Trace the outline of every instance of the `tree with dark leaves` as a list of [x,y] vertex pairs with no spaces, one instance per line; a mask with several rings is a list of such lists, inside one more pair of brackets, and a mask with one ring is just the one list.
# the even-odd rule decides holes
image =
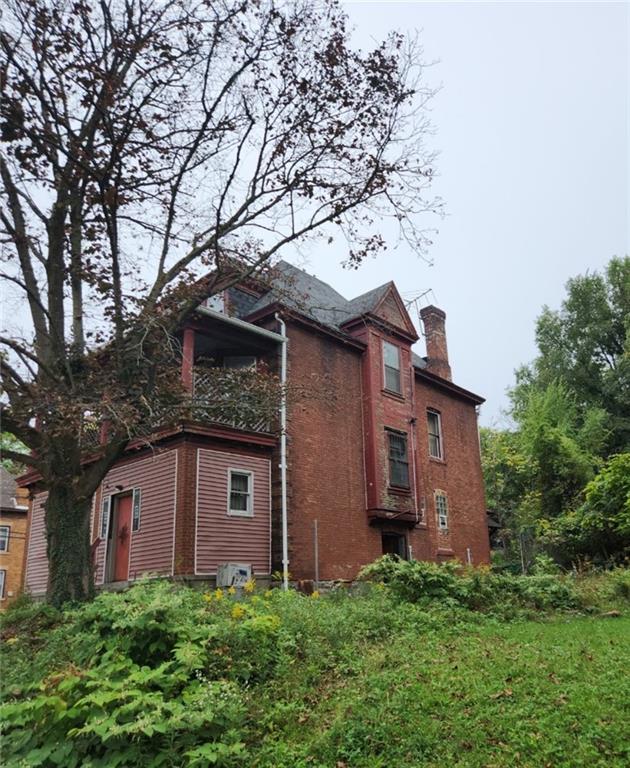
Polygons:
[[[89,533],[90,499],[106,473],[136,435],[147,433],[153,417],[181,401],[175,333],[202,299],[263,270],[283,247],[317,235],[329,239],[339,232],[347,245],[346,263],[353,267],[385,246],[379,224],[389,218],[396,222],[401,236],[419,253],[427,243],[419,215],[440,205],[426,196],[433,174],[433,158],[423,144],[428,131],[425,106],[432,92],[424,87],[417,43],[395,34],[367,53],[352,49],[344,13],[334,0],[279,2],[256,0],[6,0],[0,40],[2,85],[0,181],[1,186],[2,272],[5,297],[21,296],[28,314],[12,316],[2,334],[2,426],[27,446],[27,452],[5,451],[6,456],[36,472],[47,492],[46,524],[50,570],[48,598],[56,603],[89,598],[92,591]],[[109,439],[88,463],[80,445],[82,430],[106,421]]]

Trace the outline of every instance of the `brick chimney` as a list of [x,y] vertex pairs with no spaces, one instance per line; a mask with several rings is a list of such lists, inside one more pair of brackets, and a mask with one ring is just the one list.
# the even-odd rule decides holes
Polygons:
[[449,364],[445,325],[446,314],[440,309],[432,305],[420,309],[420,316],[424,327],[427,355],[427,370],[447,380],[452,380],[451,368]]

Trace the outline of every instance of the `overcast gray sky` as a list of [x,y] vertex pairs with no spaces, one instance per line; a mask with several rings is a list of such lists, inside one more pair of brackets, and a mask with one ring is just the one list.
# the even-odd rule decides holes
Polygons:
[[312,254],[308,268],[349,298],[393,278],[403,293],[433,289],[434,302],[446,311],[449,352],[456,382],[487,397],[480,422],[487,425],[500,422],[501,409],[508,405],[504,390],[513,383],[513,369],[535,357],[534,322],[543,305],[559,307],[568,277],[601,268],[613,256],[630,252],[629,177],[629,8],[627,3],[527,2],[363,2],[344,3],[356,28],[355,43],[366,48],[389,29],[420,30],[426,59],[441,61],[426,72],[429,84],[443,88],[433,101],[434,146],[440,153],[435,191],[446,199],[447,219],[426,222],[439,228],[429,255],[434,265],[430,267],[404,247],[368,263],[357,272],[343,271],[334,255]]

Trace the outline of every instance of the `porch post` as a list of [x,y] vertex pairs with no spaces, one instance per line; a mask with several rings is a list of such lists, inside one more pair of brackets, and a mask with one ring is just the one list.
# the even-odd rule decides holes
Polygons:
[[183,335],[183,345],[182,364],[181,377],[183,385],[187,391],[192,392],[193,386],[193,370],[194,354],[195,332],[193,328],[185,328]]

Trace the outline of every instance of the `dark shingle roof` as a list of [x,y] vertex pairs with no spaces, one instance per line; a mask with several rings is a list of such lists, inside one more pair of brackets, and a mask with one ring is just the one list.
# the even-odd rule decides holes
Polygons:
[[259,299],[249,312],[252,314],[275,302],[284,304],[315,320],[323,325],[339,330],[342,325],[352,319],[374,310],[385,294],[393,284],[390,282],[371,290],[349,301],[326,283],[312,275],[284,261],[280,261],[276,266],[271,289]]
[[357,317],[375,309],[387,291],[393,284],[388,282],[357,297],[348,302],[348,305],[351,313],[351,317]]
[[3,510],[7,510],[22,509],[23,507],[16,502],[16,491],[17,485],[15,480],[5,467],[0,464],[0,508]]

